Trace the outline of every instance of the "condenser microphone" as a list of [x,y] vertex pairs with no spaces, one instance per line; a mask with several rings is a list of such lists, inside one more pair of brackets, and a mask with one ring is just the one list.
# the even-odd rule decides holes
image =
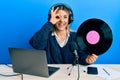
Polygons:
[[71,42],[70,45],[70,49],[74,55],[78,57],[77,49],[78,49],[76,42]]
[[78,76],[77,80],[79,80],[80,76],[79,67],[79,57],[77,52],[78,48],[77,44],[75,43],[77,42],[71,42],[69,46],[70,46],[70,49],[74,55],[74,59],[71,70],[70,71],[68,75],[70,75],[72,70],[75,65],[78,65]]

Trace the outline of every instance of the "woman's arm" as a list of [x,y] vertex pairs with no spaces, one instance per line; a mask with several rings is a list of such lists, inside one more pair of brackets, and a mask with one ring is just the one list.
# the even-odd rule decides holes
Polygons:
[[51,29],[54,25],[50,22],[46,22],[48,23],[45,23],[41,29],[33,35],[29,42],[32,47],[36,49],[38,49],[45,50],[46,48],[49,35]]

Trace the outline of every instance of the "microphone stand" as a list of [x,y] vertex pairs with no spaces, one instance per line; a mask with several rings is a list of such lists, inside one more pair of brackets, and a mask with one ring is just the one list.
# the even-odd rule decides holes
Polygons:
[[[73,69],[73,67],[77,65],[78,75],[78,76],[77,80],[81,79],[80,78],[79,65],[79,56],[77,55],[75,55],[75,59],[72,65],[73,66],[68,67],[67,69],[70,69],[70,70],[68,74],[70,76]],[[71,67],[71,69],[69,68]]]

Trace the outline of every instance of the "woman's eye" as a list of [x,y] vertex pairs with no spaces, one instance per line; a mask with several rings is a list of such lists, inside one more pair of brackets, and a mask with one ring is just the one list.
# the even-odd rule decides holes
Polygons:
[[56,19],[59,19],[61,17],[57,16],[56,15]]

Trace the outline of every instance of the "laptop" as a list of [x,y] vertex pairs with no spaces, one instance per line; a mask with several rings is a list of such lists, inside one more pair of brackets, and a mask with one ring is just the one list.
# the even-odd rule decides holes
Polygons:
[[9,47],[8,49],[10,54],[10,56],[12,63],[13,71],[17,73],[25,74],[36,75],[34,76],[48,77],[52,75],[54,73],[59,70],[59,67],[56,67],[48,66],[47,62],[46,53],[44,50],[34,50],[30,49],[16,48]]

